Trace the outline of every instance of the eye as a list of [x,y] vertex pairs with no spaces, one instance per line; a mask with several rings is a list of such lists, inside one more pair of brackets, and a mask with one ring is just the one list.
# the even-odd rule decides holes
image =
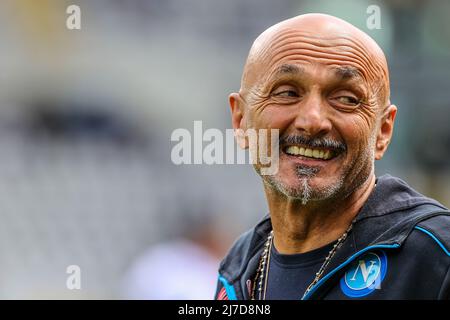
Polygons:
[[340,96],[334,99],[339,102],[339,103],[350,106],[357,106],[360,102],[357,98],[350,96]]
[[282,97],[299,97],[299,96],[296,91],[290,90],[285,90],[283,91],[274,93],[273,95],[275,96]]
[[300,96],[298,91],[294,86],[290,85],[281,85],[272,92],[272,96],[277,97],[298,97]]

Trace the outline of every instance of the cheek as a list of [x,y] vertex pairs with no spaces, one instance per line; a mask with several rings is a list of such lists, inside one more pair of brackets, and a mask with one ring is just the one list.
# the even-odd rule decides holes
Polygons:
[[370,141],[372,137],[373,130],[373,126],[369,119],[358,114],[353,114],[339,124],[338,123],[339,130],[347,145],[348,151],[350,154],[354,153],[353,156],[358,157],[361,153],[365,149],[370,147]]
[[278,106],[273,103],[266,101],[262,101],[262,102],[255,104],[250,113],[251,122],[254,127],[260,128],[279,129],[281,133],[295,118],[295,112],[293,112],[296,106]]
[[367,148],[372,147],[371,144],[375,131],[377,118],[377,114],[375,113],[373,108],[370,108],[370,110],[365,112],[361,112],[358,116],[358,133],[361,138],[361,144],[367,147]]

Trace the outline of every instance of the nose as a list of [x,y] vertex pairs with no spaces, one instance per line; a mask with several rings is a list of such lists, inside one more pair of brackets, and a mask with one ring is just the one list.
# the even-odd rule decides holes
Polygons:
[[331,131],[332,127],[331,121],[330,121],[326,106],[320,94],[321,93],[310,93],[303,99],[298,108],[296,117],[294,121],[294,125],[296,129],[309,136],[322,136],[326,134]]

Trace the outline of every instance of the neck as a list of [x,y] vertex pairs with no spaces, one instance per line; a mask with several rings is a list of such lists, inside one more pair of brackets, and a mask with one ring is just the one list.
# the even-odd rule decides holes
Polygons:
[[268,200],[274,235],[274,244],[278,252],[285,254],[294,254],[307,252],[324,246],[338,239],[348,228],[369,196],[375,185],[375,176],[373,173],[359,188],[343,199],[326,201],[311,201],[304,205],[298,200],[282,196],[276,191],[265,185],[266,196]]

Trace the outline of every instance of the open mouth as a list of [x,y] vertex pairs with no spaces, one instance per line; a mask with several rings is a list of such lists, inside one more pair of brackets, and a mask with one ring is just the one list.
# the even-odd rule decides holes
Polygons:
[[290,145],[283,148],[284,153],[285,153],[291,156],[303,157],[313,159],[324,160],[328,160],[332,159],[337,156],[337,152],[333,150],[327,149],[323,149],[304,147],[294,145]]

